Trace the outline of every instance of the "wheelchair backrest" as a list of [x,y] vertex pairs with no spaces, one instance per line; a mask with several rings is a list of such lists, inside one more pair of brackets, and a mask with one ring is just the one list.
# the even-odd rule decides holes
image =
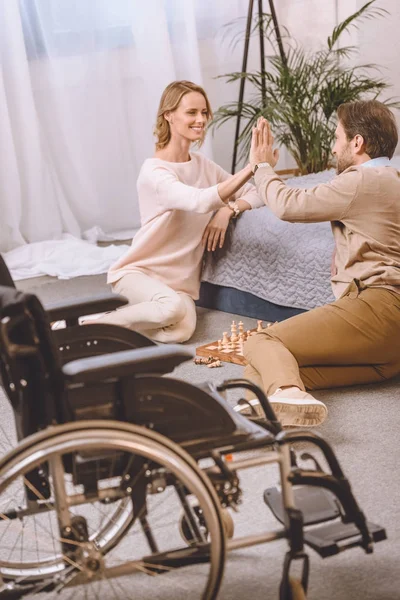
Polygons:
[[52,336],[46,313],[36,296],[22,293],[14,288],[0,286],[0,373],[2,384],[14,410],[19,440],[20,439],[58,420],[58,412],[64,387],[64,383],[57,350],[52,340]]
[[0,286],[3,286],[15,288],[15,285],[9,270],[1,254],[0,255]]

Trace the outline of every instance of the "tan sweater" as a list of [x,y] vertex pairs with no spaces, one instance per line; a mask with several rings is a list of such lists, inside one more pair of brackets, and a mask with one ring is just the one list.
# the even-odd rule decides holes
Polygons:
[[271,167],[263,167],[257,170],[255,177],[256,186],[260,196],[276,216],[283,220],[291,222],[315,222],[330,221],[336,245],[336,256],[335,260],[337,272],[331,279],[333,291],[336,298],[341,296],[351,281],[355,279],[360,280],[361,286],[382,287],[400,293],[400,174],[394,167],[366,167],[358,166],[349,168],[328,184],[322,184],[310,190],[303,190],[290,188],[284,184]]
[[[168,162],[157,158],[148,159],[144,162],[137,181],[137,186],[141,219],[141,228],[134,237],[131,247],[111,268],[108,274],[108,283],[114,283],[127,273],[138,271],[147,274],[164,283],[176,291],[188,293],[195,300],[199,295],[201,267],[204,249],[201,243],[203,233],[214,211],[227,205],[220,199],[217,189],[217,185],[231,176],[215,163],[199,153],[191,153],[191,160],[183,163]],[[234,195],[236,199],[243,198],[253,207],[263,206],[263,202],[258,198],[254,185],[246,184]]]

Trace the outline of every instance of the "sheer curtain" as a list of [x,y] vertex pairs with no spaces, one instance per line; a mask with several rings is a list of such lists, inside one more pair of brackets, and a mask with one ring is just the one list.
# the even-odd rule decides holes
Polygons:
[[[40,270],[40,258],[57,246],[64,255],[68,250],[67,241],[84,237],[95,240],[102,231],[110,237],[128,237],[139,224],[136,190],[136,178],[143,160],[155,151],[152,131],[160,95],[165,86],[174,79],[186,78],[204,84],[199,44],[218,53],[215,36],[220,26],[233,18],[246,14],[247,1],[231,0],[228,14],[209,0],[36,0],[0,0],[0,248],[11,267],[26,276],[47,272],[60,275],[54,265]],[[72,275],[85,273],[84,250],[79,257],[70,256]],[[102,271],[106,268],[103,255],[110,250],[98,248]],[[113,248],[108,262],[125,249]],[[211,140],[207,141],[204,151],[211,156]],[[49,240],[64,240],[64,244],[49,245]],[[221,57],[215,56],[214,64],[218,64]],[[60,274],[68,276],[68,269]]]

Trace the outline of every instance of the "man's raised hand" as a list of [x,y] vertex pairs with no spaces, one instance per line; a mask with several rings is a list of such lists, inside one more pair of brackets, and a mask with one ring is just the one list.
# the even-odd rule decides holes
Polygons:
[[261,117],[257,120],[257,126],[252,129],[252,137],[250,153],[250,163],[253,170],[254,170],[255,165],[263,162],[267,162],[274,168],[279,158],[279,153],[278,149],[273,149],[274,138],[271,131],[268,121],[265,118]]

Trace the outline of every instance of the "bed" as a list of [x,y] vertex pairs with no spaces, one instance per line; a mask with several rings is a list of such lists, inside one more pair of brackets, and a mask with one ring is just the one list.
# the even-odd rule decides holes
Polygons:
[[[201,291],[198,305],[241,315],[272,321],[281,320],[332,301],[333,297],[330,285],[330,266],[334,245],[330,223],[294,224],[281,221],[266,207],[243,213],[239,219],[231,224],[228,237],[224,248],[206,256],[203,270]],[[285,182],[293,187],[310,188],[320,183],[330,181],[334,176],[334,170],[290,179]]]

